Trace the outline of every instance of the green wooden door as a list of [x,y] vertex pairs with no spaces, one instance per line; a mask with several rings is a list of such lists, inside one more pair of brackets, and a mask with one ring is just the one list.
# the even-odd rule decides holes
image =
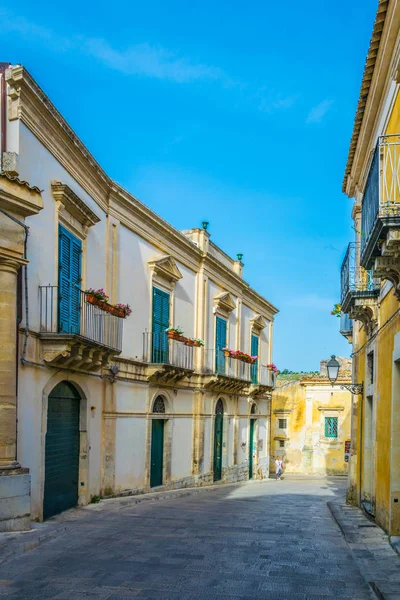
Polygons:
[[215,420],[214,429],[214,458],[213,465],[214,481],[219,481],[222,477],[222,460],[223,438],[223,405],[221,400],[218,400],[216,408]]
[[81,241],[60,225],[59,228],[59,293],[58,328],[60,332],[80,334],[80,303],[81,265],[82,245]]
[[252,479],[253,475],[253,456],[254,436],[255,419],[250,419],[249,451],[249,479]]
[[67,382],[60,382],[49,395],[48,404],[47,429],[45,447],[45,471],[44,504],[43,514],[44,519],[77,505],[78,499],[79,465],[80,435],[79,427],[80,413],[80,396],[74,387]]
[[165,330],[169,327],[170,309],[170,295],[160,289],[153,287],[153,294],[152,321],[152,363],[168,363],[168,336]]
[[[259,354],[259,337],[255,335],[251,335],[251,355],[254,356],[258,356]],[[253,384],[257,384],[258,382],[258,360],[256,360],[256,361],[251,367],[251,380]]]
[[163,464],[164,442],[164,425],[165,421],[161,419],[153,419],[152,424],[151,458],[150,487],[156,487],[162,485],[163,481]]
[[215,344],[216,348],[215,365],[216,373],[225,374],[225,358],[223,350],[226,346],[227,342],[227,324],[226,320],[220,317],[216,317],[216,342]]

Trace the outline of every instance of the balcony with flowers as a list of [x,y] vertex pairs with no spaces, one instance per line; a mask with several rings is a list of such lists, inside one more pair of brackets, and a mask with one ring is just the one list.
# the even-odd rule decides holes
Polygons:
[[[377,301],[380,291],[380,281],[373,277],[372,271],[365,270],[360,264],[360,246],[359,242],[349,243],[341,269],[341,296],[340,311],[336,310],[337,313],[343,314],[347,314],[351,320],[357,320],[362,322],[368,335],[370,334],[377,324]],[[335,310],[331,312],[335,314]]]

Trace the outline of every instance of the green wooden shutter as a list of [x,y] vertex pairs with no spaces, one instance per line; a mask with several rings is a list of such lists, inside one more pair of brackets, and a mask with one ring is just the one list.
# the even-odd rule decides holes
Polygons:
[[[254,356],[258,356],[259,354],[259,337],[255,335],[251,335],[251,355]],[[251,380],[253,384],[257,384],[258,382],[258,359],[251,367]]]
[[157,363],[168,363],[168,339],[166,330],[169,326],[170,310],[170,295],[167,293],[157,288],[153,287],[153,300],[152,323],[152,362]]
[[325,417],[325,437],[330,438],[337,438],[338,436],[338,418],[336,417]]
[[226,347],[227,341],[227,324],[226,320],[220,317],[216,317],[216,344],[215,342],[216,350],[216,372],[223,374],[225,373],[225,357],[222,349]]
[[59,313],[58,317],[59,325],[59,332],[80,334],[80,296],[81,274],[81,265],[82,245],[81,241],[60,225],[59,228]]

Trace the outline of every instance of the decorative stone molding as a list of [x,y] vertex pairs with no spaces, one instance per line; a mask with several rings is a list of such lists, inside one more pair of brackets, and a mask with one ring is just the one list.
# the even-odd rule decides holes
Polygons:
[[261,315],[257,314],[254,318],[250,319],[250,323],[252,328],[254,332],[260,334],[263,329],[267,326],[267,324]]
[[225,317],[228,317],[232,311],[236,308],[235,302],[229,292],[223,292],[214,297],[214,312],[220,314]]
[[69,186],[58,181],[53,181],[51,185],[53,195],[56,201],[61,202],[66,211],[81,224],[86,232],[88,228],[96,224],[101,220],[73,191]]
[[259,398],[267,396],[270,394],[273,388],[270,386],[265,385],[261,384],[252,384],[249,389],[249,396],[253,398]]
[[394,228],[390,228],[387,233],[383,242],[381,250],[381,256],[386,257],[392,256],[396,257],[400,256],[400,231]]
[[26,181],[22,181],[16,177],[13,177],[6,173],[0,173],[0,205],[3,209],[11,211],[19,216],[24,217],[35,215],[43,208],[43,202],[41,196],[41,191],[35,186],[30,186]]
[[331,412],[331,411],[335,412],[344,411],[344,407],[342,406],[334,407],[324,406],[320,406],[316,409],[319,411],[326,412]]
[[394,295],[400,300],[400,257],[392,256],[382,256],[375,259],[375,263],[373,269],[373,276],[381,279],[390,281],[392,283]]
[[361,321],[368,336],[371,335],[378,322],[378,313],[377,298],[356,298],[349,312],[349,316],[351,319]]
[[101,344],[87,340],[83,340],[77,336],[66,334],[45,334],[43,333],[39,335],[42,342],[42,357],[44,362],[53,366],[59,366],[90,371],[97,371],[106,366],[110,360],[120,353]]
[[166,364],[152,364],[147,367],[146,372],[146,379],[148,382],[160,384],[168,384],[172,385],[184,378],[189,377],[193,372],[192,370],[174,366]]
[[152,272],[152,279],[153,283],[159,282],[164,285],[166,285],[169,289],[173,289],[176,284],[182,277],[182,275],[173,258],[170,255],[158,257],[148,262],[148,264]]
[[248,381],[239,379],[235,377],[226,376],[224,375],[216,374],[204,377],[203,378],[203,385],[204,389],[215,392],[222,393],[236,394],[243,393],[244,390],[250,386]]

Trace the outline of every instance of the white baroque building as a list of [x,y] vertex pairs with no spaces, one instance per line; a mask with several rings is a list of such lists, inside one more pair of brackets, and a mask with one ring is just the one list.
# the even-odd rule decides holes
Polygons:
[[[89,503],[92,497],[172,488],[241,480],[268,473],[269,455],[270,398],[275,378],[266,365],[272,362],[273,319],[277,309],[242,280],[243,262],[232,259],[211,242],[207,229],[176,230],[108,177],[23,66],[0,65],[2,131],[0,196],[0,288],[7,283],[13,293],[2,299],[3,313],[14,326],[0,331],[13,353],[0,354],[0,371],[8,370],[8,396],[0,406],[0,420],[8,409],[8,429],[0,428],[0,498],[6,497],[11,484],[18,489],[19,504],[0,514],[0,530],[24,528],[27,515],[40,520],[75,505]],[[129,303],[133,313],[125,320],[100,308],[84,291],[104,288],[112,303]],[[182,329],[185,337],[204,339],[204,348],[168,338],[165,330],[171,325]],[[223,347],[259,356],[254,365],[226,356]],[[15,264],[10,273],[8,265],[11,245]],[[18,416],[16,440],[10,415]],[[30,229],[24,246],[24,225]]]

